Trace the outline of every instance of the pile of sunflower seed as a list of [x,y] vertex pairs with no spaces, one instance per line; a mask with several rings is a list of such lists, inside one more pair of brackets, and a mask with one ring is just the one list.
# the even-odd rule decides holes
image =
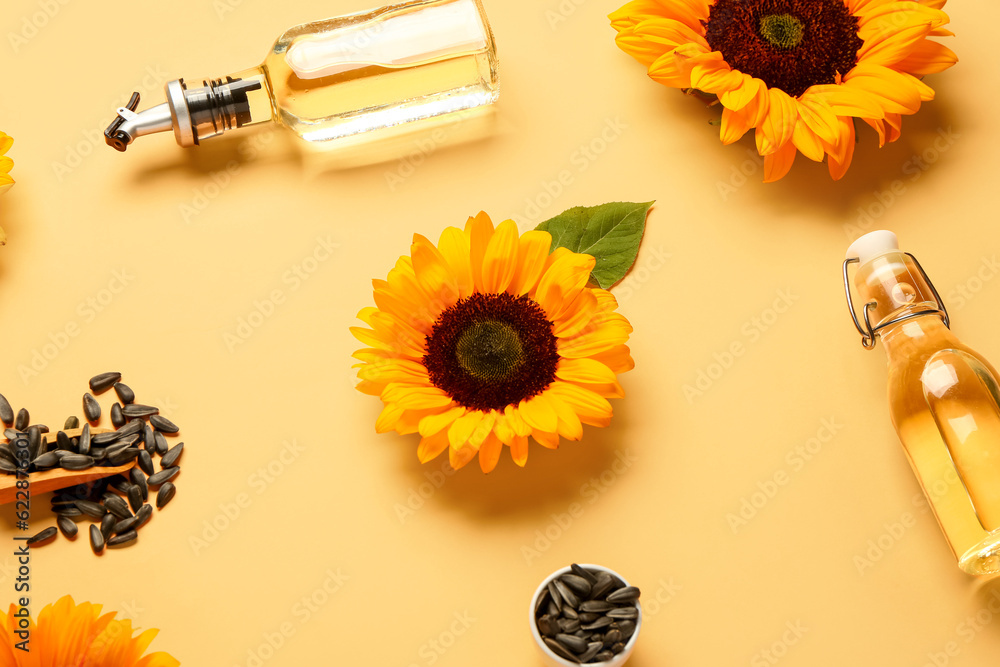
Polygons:
[[[0,473],[15,474],[18,464],[12,448],[17,439],[28,440],[29,474],[56,468],[78,471],[98,467],[114,467],[136,462],[127,472],[58,490],[52,496],[52,511],[56,516],[58,529],[68,538],[74,539],[78,532],[77,520],[90,519],[101,523],[91,525],[89,531],[91,545],[96,554],[106,547],[128,546],[137,540],[139,530],[151,517],[153,509],[149,501],[150,487],[157,488],[156,505],[160,510],[175,496],[176,489],[172,481],[180,472],[178,461],[183,451],[183,442],[170,446],[165,438],[176,436],[180,430],[174,423],[159,414],[158,408],[135,403],[135,395],[131,388],[121,382],[121,373],[113,372],[96,375],[88,382],[92,393],[99,394],[113,388],[119,399],[110,410],[110,418],[115,430],[92,435],[90,429],[101,421],[101,407],[91,393],[84,394],[82,404],[85,422],[78,436],[69,436],[65,431],[80,429],[80,419],[75,416],[69,417],[54,439],[49,440],[50,429],[42,424],[31,424],[29,411],[22,409],[15,415],[7,399],[0,394],[0,419],[5,427],[6,443],[0,443]],[[57,534],[56,527],[48,527],[27,541],[28,547],[46,543]],[[154,456],[159,456],[159,471],[155,471]]]
[[546,646],[556,655],[571,662],[593,664],[609,661],[622,651],[636,630],[636,620],[639,614],[638,602],[640,590],[633,586],[627,586],[618,578],[602,570],[588,569],[572,563],[570,572],[552,579],[538,599],[535,608],[535,617],[538,630]]

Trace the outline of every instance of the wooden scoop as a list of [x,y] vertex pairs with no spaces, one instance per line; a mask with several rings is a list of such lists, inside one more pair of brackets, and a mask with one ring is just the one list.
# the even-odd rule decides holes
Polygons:
[[[109,467],[96,465],[84,470],[67,470],[60,468],[54,468],[43,471],[30,473],[27,478],[32,498],[40,494],[111,476],[128,470],[136,465],[136,459],[122,465]],[[0,505],[12,503],[17,499],[17,475],[4,472],[0,474]],[[82,431],[81,427],[74,429],[60,429],[70,437],[78,437]],[[91,429],[91,436],[112,431],[106,428]]]

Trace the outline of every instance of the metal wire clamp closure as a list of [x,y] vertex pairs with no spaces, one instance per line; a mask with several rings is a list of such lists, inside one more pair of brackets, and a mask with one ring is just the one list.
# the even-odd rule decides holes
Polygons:
[[852,298],[848,273],[849,264],[859,263],[859,258],[847,258],[843,264],[843,277],[848,306],[853,321],[862,338],[862,344],[864,348],[869,350],[874,349],[878,332],[887,327],[906,320],[929,314],[940,314],[945,325],[950,329],[950,318],[945,305],[933,283],[928,276],[915,256],[907,251],[906,255],[912,259],[916,267],[934,295],[938,308],[909,313],[890,320],[876,327],[872,326],[869,316],[869,309],[877,305],[876,300],[864,304],[863,317],[865,328],[863,328],[855,310]]

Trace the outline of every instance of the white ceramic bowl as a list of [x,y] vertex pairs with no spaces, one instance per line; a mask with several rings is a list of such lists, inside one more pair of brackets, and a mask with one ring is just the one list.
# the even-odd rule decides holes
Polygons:
[[[571,572],[571,567],[565,567],[550,574],[537,588],[531,600],[529,608],[529,624],[534,642],[548,667],[579,667],[579,663],[571,662],[556,655],[546,646],[538,629],[535,619],[535,608],[539,598],[547,587],[548,583],[559,576]],[[642,609],[639,605],[639,614],[635,621],[636,629],[625,645],[624,649],[611,660],[599,663],[589,663],[603,667],[619,667],[625,664],[634,649],[642,624]],[[582,568],[606,572],[620,579],[627,586],[629,582],[612,570],[602,566],[591,564],[580,564]]]

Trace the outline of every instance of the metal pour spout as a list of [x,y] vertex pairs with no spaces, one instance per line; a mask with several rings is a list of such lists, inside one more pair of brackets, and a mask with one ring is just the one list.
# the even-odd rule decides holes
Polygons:
[[105,131],[105,140],[108,145],[123,153],[136,137],[173,130],[178,145],[185,147],[199,144],[201,139],[217,136],[234,127],[238,128],[249,122],[251,117],[247,94],[251,91],[260,89],[261,85],[258,81],[227,78],[226,82],[220,79],[205,81],[201,87],[188,89],[183,79],[174,80],[167,83],[165,89],[167,102],[136,112],[140,97],[138,92],[133,93],[127,105],[118,109],[116,118]]

